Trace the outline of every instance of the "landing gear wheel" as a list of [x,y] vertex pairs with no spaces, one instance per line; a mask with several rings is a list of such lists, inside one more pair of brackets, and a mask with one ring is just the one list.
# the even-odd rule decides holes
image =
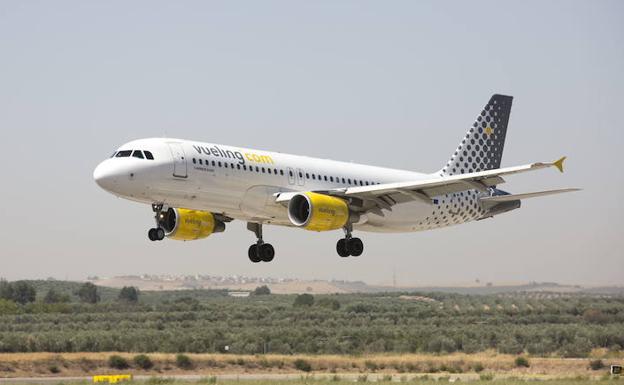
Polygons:
[[364,248],[362,241],[358,238],[352,238],[347,240],[347,248],[349,252],[352,256],[356,257],[360,256],[363,252]]
[[345,238],[338,240],[337,244],[336,245],[336,249],[339,256],[344,258],[349,256],[349,252],[347,248],[347,243]]
[[248,254],[249,258],[252,262],[257,263],[262,261],[269,262],[273,260],[275,255],[275,251],[272,245],[267,243],[264,243],[262,235],[262,223],[247,222],[247,229],[251,231],[255,234],[257,238],[257,242],[249,247]]
[[270,262],[273,260],[275,253],[274,249],[272,245],[267,243],[268,244],[263,244],[259,246],[258,250],[262,261],[266,262]]
[[165,238],[165,233],[164,229],[159,227],[160,228],[157,228],[155,233],[156,235],[157,240],[161,241],[162,240]]
[[154,228],[150,228],[148,232],[148,237],[150,241],[156,241],[157,239],[156,231],[158,231]]
[[251,262],[256,263],[263,261],[258,252],[258,244],[254,244],[249,247],[248,252],[248,256]]

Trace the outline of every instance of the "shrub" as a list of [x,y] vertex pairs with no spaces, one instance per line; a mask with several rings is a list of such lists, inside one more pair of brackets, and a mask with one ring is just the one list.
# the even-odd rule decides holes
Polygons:
[[326,298],[321,298],[317,303],[319,306],[327,308],[332,310],[336,310],[340,309],[340,302],[337,300],[332,298],[328,298],[324,297]]
[[306,372],[310,372],[312,369],[312,368],[309,362],[305,360],[301,359],[298,359],[294,361],[294,367],[298,370]]
[[109,357],[109,365],[111,368],[118,369],[127,369],[129,366],[128,362],[125,358],[118,355],[113,355]]
[[479,377],[481,381],[490,381],[494,379],[494,375],[491,373],[490,373],[479,374],[481,375]]
[[599,370],[603,368],[604,368],[604,364],[602,360],[598,359],[596,360],[594,360],[590,361],[589,366],[592,370]]
[[60,370],[58,366],[56,365],[50,365],[48,368],[51,373],[56,374],[60,372]]
[[314,303],[314,296],[306,293],[306,294],[297,295],[293,304],[293,306],[297,307],[304,306],[312,306]]
[[378,369],[378,365],[375,362],[367,360],[366,362],[365,360],[365,365],[366,369],[374,372],[375,371]]
[[515,359],[515,363],[516,367],[526,367],[526,368],[530,367],[530,365],[528,359],[522,356],[520,356]]
[[176,366],[177,366],[182,369],[190,369],[193,367],[193,363],[191,359],[187,355],[183,354],[178,354],[176,357]]
[[134,356],[133,361],[135,365],[139,368],[146,370],[151,369],[154,365],[152,361],[148,356],[144,354],[142,354]]
[[479,373],[483,371],[484,369],[484,367],[482,363],[478,362],[473,365],[473,370],[477,373]]

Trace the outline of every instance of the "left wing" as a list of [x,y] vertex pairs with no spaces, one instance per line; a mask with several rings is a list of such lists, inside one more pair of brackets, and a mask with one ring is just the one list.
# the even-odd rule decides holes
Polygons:
[[[518,166],[482,171],[471,173],[440,177],[416,181],[380,184],[368,186],[348,187],[317,192],[330,195],[351,198],[351,206],[362,211],[370,211],[382,215],[381,209],[391,210],[392,205],[415,200],[419,200],[429,204],[433,204],[431,199],[436,196],[475,189],[485,191],[490,187],[506,182],[502,177],[510,175],[552,167],[556,167],[562,173],[565,156],[558,160],[553,162],[541,162]],[[287,202],[297,192],[276,194],[276,202]]]

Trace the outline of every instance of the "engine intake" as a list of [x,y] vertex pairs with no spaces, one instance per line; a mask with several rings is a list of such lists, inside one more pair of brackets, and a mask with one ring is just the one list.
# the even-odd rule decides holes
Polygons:
[[214,233],[225,231],[225,224],[215,218],[211,212],[179,208],[170,208],[165,212],[160,214],[159,221],[159,225],[166,231],[165,235],[169,238],[176,240],[195,240],[205,238]]
[[302,227],[307,230],[316,231],[327,231],[339,229],[346,225],[354,215],[350,215],[348,204],[345,200],[339,198],[317,193],[309,192],[295,194],[289,202],[288,209],[288,215],[291,223],[298,227]]

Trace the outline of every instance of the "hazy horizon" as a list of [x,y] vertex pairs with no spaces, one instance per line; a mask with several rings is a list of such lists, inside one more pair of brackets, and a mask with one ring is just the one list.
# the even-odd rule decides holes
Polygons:
[[[604,1],[503,2],[420,1],[260,2],[68,1],[55,2],[7,1],[0,3],[0,127],[4,145],[0,155],[5,171],[1,190],[0,276],[9,279],[38,278],[83,279],[90,275],[183,274],[266,276],[352,280],[373,283],[391,282],[393,274],[401,285],[427,285],[463,282],[553,282],[588,285],[620,284],[624,275],[624,174],[619,167],[624,140],[620,112],[624,103],[624,2]],[[335,243],[343,232],[312,233],[297,229],[265,226],[265,239],[276,247],[273,263],[252,264],[247,257],[247,247],[256,240],[241,221],[230,222],[226,231],[195,242],[149,242],[145,232],[154,224],[150,207],[116,198],[100,189],[92,180],[92,170],[124,142],[143,137],[168,136],[426,172],[441,169],[493,92],[515,96],[501,166],[510,166],[567,157],[565,174],[550,169],[506,178],[503,190],[518,193],[577,186],[581,192],[524,200],[521,209],[487,220],[426,232],[402,234],[356,233],[366,244],[362,257],[342,259],[335,254]]]

